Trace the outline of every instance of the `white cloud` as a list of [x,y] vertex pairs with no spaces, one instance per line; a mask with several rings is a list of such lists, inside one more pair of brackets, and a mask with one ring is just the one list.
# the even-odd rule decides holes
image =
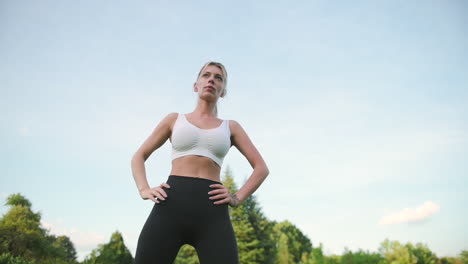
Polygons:
[[408,223],[417,222],[429,218],[440,210],[440,206],[432,201],[426,201],[420,206],[416,208],[406,208],[398,212],[390,214],[384,217],[379,221],[379,225],[390,225],[402,223]]

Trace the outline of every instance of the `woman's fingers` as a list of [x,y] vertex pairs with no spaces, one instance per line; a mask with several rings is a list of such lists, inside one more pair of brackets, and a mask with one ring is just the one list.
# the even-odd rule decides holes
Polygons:
[[153,191],[152,194],[156,197],[161,200],[165,200],[165,197],[167,197],[167,194],[164,198],[164,195],[159,192],[156,190],[157,191]]
[[211,195],[223,193],[227,193],[230,192],[226,189],[215,189],[217,190],[213,190],[207,193],[209,194],[210,195]]
[[221,193],[223,194],[214,195],[216,196],[212,196],[208,199],[214,200],[217,200],[222,198],[226,198],[230,195],[227,193]]
[[146,189],[142,195],[142,197],[144,200],[149,199],[156,203],[159,203],[155,197],[154,198],[155,194],[154,191],[152,189],[148,189],[147,191]]
[[162,183],[160,186],[148,189],[145,190],[141,192],[141,195],[143,199],[149,199],[156,203],[160,203],[159,199],[160,200],[165,200],[165,197],[166,199],[168,195],[167,194],[164,190],[163,187],[168,188],[171,186],[166,183]]
[[152,190],[154,190],[162,195],[162,196],[167,197],[167,193],[160,187],[157,187]]
[[[219,184],[213,184],[209,186],[212,188],[214,188],[216,189],[209,192],[208,193],[209,195],[213,195],[208,199],[214,200],[218,200],[218,201],[215,201],[214,204],[220,204],[229,203],[231,198],[229,194],[229,190],[223,185]],[[218,199],[223,199],[221,200]]]
[[215,204],[220,204],[229,203],[230,201],[230,196],[228,196],[228,197],[222,200],[220,200],[213,203]]
[[216,189],[209,192],[207,193],[211,195],[212,194],[222,193],[225,192],[229,192],[229,190],[224,186],[220,184],[214,184],[210,185],[210,187]]
[[159,201],[153,197],[151,196],[150,198],[153,202],[158,203],[159,203]]

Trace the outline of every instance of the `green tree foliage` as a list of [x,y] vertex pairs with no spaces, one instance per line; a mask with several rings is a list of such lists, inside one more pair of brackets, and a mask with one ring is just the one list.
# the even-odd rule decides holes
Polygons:
[[464,264],[468,264],[468,250],[463,250],[460,254],[460,259]]
[[[283,221],[274,225],[274,231],[278,247],[278,258],[284,260],[285,258],[283,255],[286,251],[280,247],[283,247],[283,243],[287,243],[287,250],[289,257],[289,262],[279,262],[282,263],[302,263],[304,256],[310,256],[312,252],[312,244],[309,238],[302,233],[297,227],[288,221]],[[283,239],[287,236],[287,240]]]
[[416,245],[410,244],[412,243],[407,243],[406,246],[413,256],[414,255],[416,258],[417,264],[437,264],[438,260],[437,256],[425,245],[421,243],[416,243]]
[[285,233],[281,233],[279,236],[278,242],[277,261],[276,263],[279,264],[286,264],[293,263],[293,256],[289,253],[288,244],[288,238]]
[[340,264],[341,262],[341,257],[343,256],[335,255],[331,255],[329,256],[324,256],[324,259],[323,264]]
[[438,264],[464,264],[464,262],[460,259],[462,258],[448,257],[443,257],[438,259]]
[[[304,257],[304,263],[319,264],[324,264],[326,263],[326,259],[323,253],[323,245],[321,244],[320,243],[319,247],[313,248],[311,254],[303,253]],[[330,263],[332,260],[333,259],[330,259]]]
[[190,245],[186,244],[182,246],[179,251],[176,259],[174,263],[175,264],[199,264],[199,261],[198,256],[195,249]]
[[30,201],[25,197],[18,193],[17,194],[13,194],[8,197],[6,202],[5,205],[13,206],[20,206],[24,207],[31,208],[32,205]]
[[112,235],[109,243],[105,244],[99,245],[97,249],[93,250],[90,255],[83,262],[83,264],[130,264],[133,262],[133,258],[130,252],[126,246],[125,246],[123,238],[120,232],[116,231]]
[[468,264],[468,252],[467,250],[464,250],[460,253],[459,257],[445,257],[439,258],[437,264]]
[[367,251],[365,251],[361,249],[355,252],[349,251],[347,248],[341,258],[341,264],[374,264],[383,263],[384,259],[379,253],[374,253]]
[[49,231],[43,228],[40,223],[41,218],[41,214],[33,212],[31,208],[32,204],[27,198],[18,193],[9,196],[5,204],[12,207],[0,220],[0,253],[3,259],[7,263],[20,263],[24,261],[36,264],[50,263],[59,264],[72,264],[76,263],[76,252],[72,243],[68,237],[64,236],[57,237],[48,234]]
[[[259,241],[254,227],[250,221],[249,217],[248,206],[247,208],[244,202],[241,205],[235,208],[229,207],[231,220],[235,233],[237,241],[239,256],[240,263],[251,264],[262,263],[264,260],[264,249],[260,245],[260,241]],[[232,174],[229,168],[227,168],[224,176],[223,183],[232,193],[237,191],[237,187],[233,179]]]
[[257,258],[256,263],[267,264],[273,263],[275,261],[277,253],[276,240],[275,242],[274,230],[275,222],[268,220],[263,213],[256,199],[255,195],[252,195],[244,201],[242,205],[245,212],[247,216],[247,219],[254,231],[256,239],[259,241],[257,247],[262,249],[262,254]]
[[14,256],[9,253],[5,252],[0,255],[0,264],[35,264],[31,261],[29,261],[19,256]]
[[[310,253],[306,251],[302,253],[301,262],[299,263],[304,264],[325,264],[327,260],[323,253],[323,245],[321,244],[320,243],[319,247],[315,248],[312,247],[312,251]],[[332,259],[328,262],[331,264],[335,264],[335,262],[331,262],[335,259]],[[340,263],[336,262],[336,264]]]
[[[323,245],[314,248],[309,238],[302,233],[298,228],[288,221],[279,222],[269,221],[263,214],[254,196],[250,196],[241,206],[234,208],[229,208],[239,250],[240,263],[245,264],[374,264],[468,264],[468,250],[463,250],[458,257],[446,257],[438,258],[425,244],[419,243],[414,244],[409,243],[403,244],[397,241],[384,240],[381,244],[378,253],[360,250],[353,252],[346,249],[342,256],[335,255],[327,256],[323,255]],[[0,264],[78,264],[76,257],[77,253],[71,240],[66,236],[58,236],[52,235],[40,225],[41,213],[32,211],[30,201],[20,194],[13,194],[8,197],[5,205],[12,207],[0,219]],[[81,264],[130,264],[134,261],[130,252],[125,245],[121,234],[117,231],[112,235],[109,243],[98,246]],[[179,251],[175,264],[199,264],[198,256],[194,248],[189,245],[184,245]],[[225,173],[223,181],[225,186],[233,193],[238,189],[233,179],[229,167]]]
[[0,219],[0,253],[7,252],[14,256],[21,256],[27,259],[36,259],[43,254],[45,250],[44,243],[46,232],[40,225],[40,221],[41,217],[40,213],[34,213],[31,209],[31,203],[24,197],[18,194],[8,196],[6,204],[11,206],[10,210]]
[[417,262],[416,256],[404,245],[397,241],[391,241],[386,238],[381,244],[379,251],[385,259],[385,263],[394,264],[416,264]]
[[61,236],[57,237],[53,237],[53,244],[54,248],[61,249],[62,255],[60,256],[64,259],[70,261],[68,262],[73,262],[77,257],[77,253],[72,242],[71,241],[68,236]]

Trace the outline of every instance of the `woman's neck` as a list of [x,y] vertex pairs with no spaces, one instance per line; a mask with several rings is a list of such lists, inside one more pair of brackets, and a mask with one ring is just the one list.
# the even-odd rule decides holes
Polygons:
[[195,109],[193,112],[196,115],[200,117],[217,117],[217,108],[216,103],[211,102],[207,102],[203,100],[199,100]]

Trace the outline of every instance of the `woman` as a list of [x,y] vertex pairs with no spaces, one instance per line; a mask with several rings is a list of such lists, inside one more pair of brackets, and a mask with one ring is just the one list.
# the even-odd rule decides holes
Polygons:
[[[202,68],[193,87],[198,96],[198,101],[194,111],[188,114],[171,113],[164,118],[133,156],[131,164],[133,176],[141,197],[152,200],[155,204],[140,234],[135,257],[135,264],[169,264],[173,262],[182,244],[191,244],[196,250],[201,264],[233,264],[239,262],[236,241],[228,211],[228,205],[236,207],[249,197],[261,184],[269,173],[268,169],[262,157],[238,122],[231,120],[222,120],[217,117],[217,100],[226,95],[227,73],[223,65],[216,62],[208,62]],[[231,146],[235,146],[247,159],[253,168],[253,173],[242,187],[234,194],[230,194],[228,189],[220,181],[220,171],[223,160]],[[172,144],[172,169],[167,182],[152,188],[148,185],[144,163],[153,152],[165,143],[169,139]]]

